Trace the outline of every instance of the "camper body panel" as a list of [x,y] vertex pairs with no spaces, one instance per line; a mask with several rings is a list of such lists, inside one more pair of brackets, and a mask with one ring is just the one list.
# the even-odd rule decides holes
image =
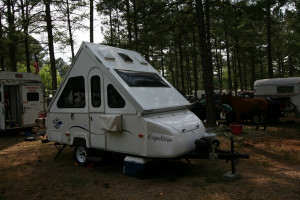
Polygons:
[[[145,61],[138,53],[121,49],[88,43],[83,43],[76,58],[49,106],[47,120],[47,132],[49,140],[58,143],[74,145],[78,139],[83,140],[88,148],[98,149],[146,157],[175,157],[195,150],[195,140],[205,136],[206,132],[200,119],[187,109],[189,102]],[[143,76],[149,74],[161,83],[162,87],[151,87],[131,86],[119,75],[117,70],[128,70],[121,72],[137,75],[143,75],[137,81],[144,81]],[[129,56],[133,61],[127,62],[121,58],[120,54]]]

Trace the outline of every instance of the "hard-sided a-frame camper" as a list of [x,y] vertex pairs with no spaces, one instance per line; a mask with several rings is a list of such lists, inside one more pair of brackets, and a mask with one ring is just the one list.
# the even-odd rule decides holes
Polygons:
[[11,72],[0,72],[0,130],[8,130],[20,128],[27,128],[32,127],[36,125],[35,121],[41,113],[45,111],[44,104],[44,88],[40,76],[31,73]]
[[60,144],[74,145],[75,157],[79,165],[86,165],[89,150],[96,149],[114,152],[119,152],[133,157],[127,157],[127,161],[148,158],[174,158],[195,151],[195,141],[206,137],[209,146],[215,139],[216,135],[212,133],[207,133],[200,119],[188,110],[190,103],[137,52],[91,43],[83,42],[67,74],[49,105],[46,123],[48,140]]

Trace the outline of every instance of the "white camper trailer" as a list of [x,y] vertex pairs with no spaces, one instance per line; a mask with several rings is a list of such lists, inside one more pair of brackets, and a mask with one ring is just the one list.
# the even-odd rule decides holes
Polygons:
[[44,106],[44,88],[40,76],[31,73],[11,72],[0,72],[0,130],[8,130],[20,128],[25,128],[32,127],[36,125],[35,120],[45,111]]
[[142,158],[173,158],[195,151],[195,140],[203,138],[211,138],[210,142],[217,136],[212,133],[207,133],[201,121],[189,109],[190,103],[169,83],[137,52],[91,43],[83,42],[67,74],[49,105],[46,123],[48,140],[60,144],[74,145],[75,157],[79,165],[85,165],[87,161],[88,149],[96,149],[115,152],[120,152],[134,157],[127,157],[127,161]]
[[295,112],[297,117],[300,117],[300,77],[291,77],[289,78],[282,78],[264,79],[255,81],[254,86],[254,94],[255,96],[266,97],[270,97],[276,99],[283,98],[286,100],[290,100],[292,104],[292,108]]

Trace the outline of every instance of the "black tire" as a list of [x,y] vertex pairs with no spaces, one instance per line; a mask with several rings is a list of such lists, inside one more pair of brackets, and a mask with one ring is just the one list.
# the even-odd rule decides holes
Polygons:
[[86,146],[85,142],[79,142],[77,143],[76,143],[74,151],[74,155],[75,159],[79,166],[87,166],[88,162],[88,153],[89,155],[88,148]]

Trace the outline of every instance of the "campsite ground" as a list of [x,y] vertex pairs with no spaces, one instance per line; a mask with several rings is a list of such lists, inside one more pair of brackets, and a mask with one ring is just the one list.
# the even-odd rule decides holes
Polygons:
[[[224,182],[221,175],[230,170],[230,164],[220,160],[213,166],[207,160],[191,160],[191,165],[185,160],[169,160],[155,164],[149,177],[143,180],[125,176],[122,172],[122,161],[115,156],[108,160],[92,164],[87,167],[79,167],[74,163],[72,150],[69,146],[62,152],[58,159],[54,160],[57,150],[52,143],[42,144],[40,138],[32,142],[26,142],[22,136],[0,136],[0,199],[51,199],[55,200],[60,199],[131,199],[160,199],[181,200],[186,199],[190,200],[197,199],[252,199],[300,199],[300,122],[292,124],[283,123],[269,126],[266,131],[256,131],[254,126],[245,126],[242,135],[235,137],[237,151],[250,154],[250,160],[241,160],[237,168],[242,178],[234,182]],[[214,131],[219,134],[222,148],[229,149],[229,141],[221,132],[221,127]]]

